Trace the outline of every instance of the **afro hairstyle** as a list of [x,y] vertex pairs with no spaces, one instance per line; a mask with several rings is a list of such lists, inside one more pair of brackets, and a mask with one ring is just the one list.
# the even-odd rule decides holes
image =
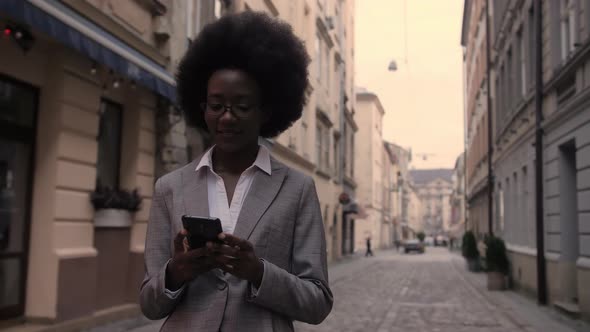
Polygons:
[[207,130],[203,111],[200,107],[201,103],[206,101],[208,82],[213,73],[222,69],[239,69],[249,74],[257,83],[261,92],[261,110],[269,113],[269,120],[262,126],[260,135],[266,138],[275,137],[287,129],[300,118],[306,102],[306,90],[309,84],[308,75],[308,67],[310,60],[303,42],[294,34],[290,25],[260,12],[243,12],[239,14],[225,16],[216,21],[205,26],[198,36],[191,44],[180,64],[176,75],[178,99],[188,125]]

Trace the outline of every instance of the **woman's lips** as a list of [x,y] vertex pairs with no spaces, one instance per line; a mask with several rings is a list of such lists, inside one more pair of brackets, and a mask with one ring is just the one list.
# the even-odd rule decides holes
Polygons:
[[237,131],[217,131],[217,135],[218,135],[225,138],[233,138],[239,135],[239,132]]

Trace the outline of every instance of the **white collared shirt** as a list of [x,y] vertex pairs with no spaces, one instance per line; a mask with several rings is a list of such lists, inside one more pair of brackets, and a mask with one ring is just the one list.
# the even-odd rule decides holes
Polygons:
[[[195,170],[197,172],[203,172],[198,176],[207,176],[207,181],[209,216],[219,218],[222,224],[223,231],[227,233],[233,234],[239,215],[256,173],[261,171],[270,176],[271,170],[270,151],[263,145],[259,144],[259,150],[256,158],[253,164],[242,173],[235,188],[231,203],[228,203],[227,194],[223,180],[213,169],[212,154],[214,147],[210,148],[202,157]],[[174,299],[187,287],[184,285],[179,289],[173,292],[165,288],[165,293],[169,298]],[[252,296],[256,296],[257,290],[252,286],[251,292]]]
[[203,174],[199,175],[207,177],[208,203],[210,217],[219,218],[224,232],[233,234],[239,215],[256,173],[261,171],[270,176],[271,172],[270,152],[265,146],[259,145],[258,154],[253,164],[242,173],[237,183],[231,202],[228,202],[227,193],[223,179],[213,169],[212,154],[214,147],[210,148],[202,157],[196,168],[197,173],[203,170]]

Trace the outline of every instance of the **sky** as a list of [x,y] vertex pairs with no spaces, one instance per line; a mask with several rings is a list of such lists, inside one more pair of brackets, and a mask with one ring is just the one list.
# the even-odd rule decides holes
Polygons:
[[[413,150],[412,166],[417,169],[438,168],[454,168],[456,159],[463,150],[463,85],[462,52],[460,41],[463,5],[463,0],[355,0],[355,84],[377,94],[385,110],[383,121],[383,135],[385,140]],[[387,70],[390,60],[396,60],[398,70],[393,72]]]

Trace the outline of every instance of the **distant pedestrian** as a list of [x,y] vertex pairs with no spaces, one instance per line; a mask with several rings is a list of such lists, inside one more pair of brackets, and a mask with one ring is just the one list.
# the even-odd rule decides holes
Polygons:
[[371,249],[371,236],[367,237],[366,242],[367,250],[365,256],[366,257],[370,256],[374,256],[374,255]]

